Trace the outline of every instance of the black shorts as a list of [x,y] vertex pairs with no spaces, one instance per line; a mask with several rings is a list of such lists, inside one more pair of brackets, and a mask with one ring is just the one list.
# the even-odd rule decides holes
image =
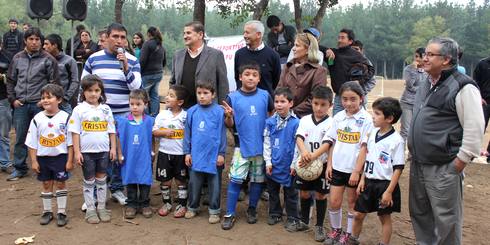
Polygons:
[[158,153],[158,158],[156,170],[156,178],[158,181],[165,182],[173,179],[174,178],[180,181],[184,182],[188,180],[189,176],[188,168],[185,164],[185,155],[172,155],[161,152]]
[[107,152],[102,152],[98,153],[82,153],[83,159],[82,171],[83,173],[84,179],[89,180],[94,178],[96,173],[101,173],[105,174],[107,173],[107,169],[109,165],[109,153]]
[[356,202],[354,210],[362,213],[366,213],[377,212],[378,216],[390,214],[393,212],[400,212],[401,208],[401,197],[399,185],[397,184],[392,194],[393,205],[390,207],[381,208],[380,205],[383,193],[385,192],[391,181],[385,180],[374,180],[366,179],[365,185],[365,189],[359,196]]
[[304,191],[313,191],[317,192],[321,194],[328,194],[330,189],[330,184],[325,177],[326,167],[326,163],[325,165],[324,163],[322,172],[318,178],[314,180],[310,181],[305,180],[301,179],[298,175],[296,175],[294,183],[294,187],[297,189]]
[[[351,173],[346,173],[333,169],[332,172],[332,176],[331,185],[336,186],[344,186],[352,188],[356,188],[357,186],[358,185],[353,186],[349,184],[349,180],[351,175]],[[360,180],[360,175],[359,178]]]
[[67,154],[61,154],[57,156],[38,156],[37,158],[40,168],[40,172],[37,176],[38,181],[47,181],[54,180],[60,182],[66,181],[69,178],[69,174],[66,170]]

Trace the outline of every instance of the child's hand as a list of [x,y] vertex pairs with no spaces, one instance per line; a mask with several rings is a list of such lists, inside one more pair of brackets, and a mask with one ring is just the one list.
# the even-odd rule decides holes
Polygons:
[[109,154],[109,156],[111,161],[115,161],[117,156],[116,155],[116,149],[111,147]]
[[364,178],[360,178],[362,179],[360,180],[357,188],[357,194],[360,195],[365,189],[365,183]]
[[393,205],[392,194],[392,193],[385,191],[382,196],[381,203],[380,201],[380,205],[382,208],[391,207]]
[[82,153],[77,153],[79,154],[75,154],[74,160],[79,166],[83,166],[83,163],[84,161]]
[[356,186],[357,185],[359,181],[359,177],[360,177],[358,172],[352,172],[349,179],[349,185],[354,186]]
[[303,153],[302,154],[301,159],[303,164],[304,165],[299,167],[304,167],[305,165],[309,163],[313,160],[312,158],[312,154],[309,152],[307,151]]
[[272,166],[266,166],[266,174],[270,176],[272,173]]
[[223,100],[222,103],[224,103],[220,106],[224,109],[224,113],[227,118],[228,116],[228,118],[233,116],[233,108],[228,104],[227,103],[227,102]]
[[40,166],[38,162],[36,161],[38,160],[33,160],[31,164],[31,168],[37,173],[40,173]]
[[217,166],[223,166],[225,161],[224,157],[222,155],[218,155],[217,162]]
[[173,136],[174,134],[174,130],[170,129],[161,129],[162,133],[163,131],[164,137],[168,138]]
[[331,164],[327,164],[327,170],[325,174],[327,176],[325,176],[328,181],[331,181],[332,179],[332,173],[333,171],[332,166]]
[[120,165],[122,165],[124,161],[124,158],[122,154],[120,152],[118,155],[118,161]]
[[290,168],[290,174],[291,176],[295,176],[296,174],[296,173],[294,168]]
[[66,171],[70,171],[73,170],[74,166],[72,161],[67,161],[66,165],[65,166]]
[[186,155],[185,156],[185,163],[187,167],[191,167],[192,165],[192,159],[190,154]]

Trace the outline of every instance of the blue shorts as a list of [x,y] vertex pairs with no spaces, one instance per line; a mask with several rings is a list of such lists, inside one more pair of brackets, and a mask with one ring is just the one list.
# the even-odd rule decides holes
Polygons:
[[38,181],[47,181],[54,180],[60,182],[66,181],[70,177],[66,169],[67,158],[67,154],[61,154],[57,156],[38,156],[37,158],[40,168],[40,172],[37,176]]

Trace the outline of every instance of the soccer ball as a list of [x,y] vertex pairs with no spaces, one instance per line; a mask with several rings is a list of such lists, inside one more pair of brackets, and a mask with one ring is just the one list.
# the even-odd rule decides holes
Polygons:
[[[299,167],[297,163],[295,166],[296,166],[296,174],[302,179],[308,181],[312,181],[316,179],[322,174],[323,170],[323,162],[318,157],[317,159],[313,161],[308,165],[304,167]],[[297,160],[300,161],[300,160],[301,159]]]

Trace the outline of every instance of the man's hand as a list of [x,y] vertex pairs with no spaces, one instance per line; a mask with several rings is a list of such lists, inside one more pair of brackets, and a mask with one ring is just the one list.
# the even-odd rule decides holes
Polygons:
[[326,52],[326,57],[329,59],[335,59],[335,55],[333,51],[331,49],[327,49]]
[[461,173],[464,169],[466,167],[466,163],[461,160],[457,157],[456,157],[454,161],[454,163],[455,169],[459,172],[457,173]]
[[125,74],[128,70],[128,61],[126,56],[125,53],[117,53],[117,57],[116,55],[117,60],[124,62],[123,63],[123,69],[124,67],[123,71]]
[[19,101],[20,100],[15,100],[12,104],[14,108],[18,108],[24,105],[24,104]]

